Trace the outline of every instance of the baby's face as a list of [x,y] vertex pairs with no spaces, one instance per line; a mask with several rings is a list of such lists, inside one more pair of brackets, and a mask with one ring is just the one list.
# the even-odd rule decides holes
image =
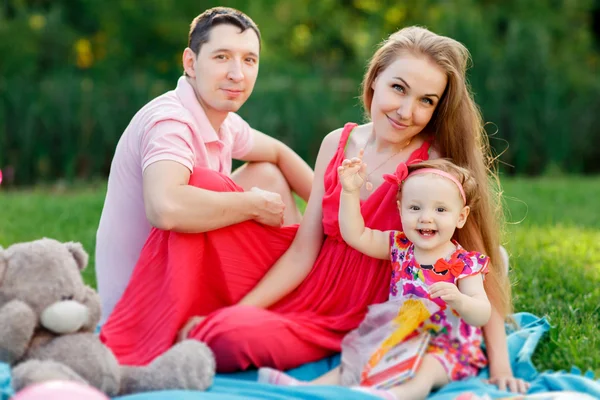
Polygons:
[[430,173],[410,176],[403,184],[401,200],[398,204],[404,232],[409,240],[419,249],[430,251],[445,246],[452,238],[456,229],[464,226],[469,210],[464,204],[458,188],[455,183],[444,177]]

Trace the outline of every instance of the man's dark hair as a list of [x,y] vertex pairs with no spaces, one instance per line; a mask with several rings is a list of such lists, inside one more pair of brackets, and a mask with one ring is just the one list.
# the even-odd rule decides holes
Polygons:
[[211,29],[218,25],[225,24],[229,24],[240,28],[241,32],[251,29],[257,34],[260,46],[261,37],[259,29],[252,19],[242,12],[233,8],[225,7],[215,7],[205,11],[196,17],[191,23],[188,40],[188,46],[194,53],[199,54],[200,49],[203,44],[208,42]]

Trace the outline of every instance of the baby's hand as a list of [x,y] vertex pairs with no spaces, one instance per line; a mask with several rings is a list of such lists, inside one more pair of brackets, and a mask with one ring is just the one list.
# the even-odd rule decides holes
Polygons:
[[338,167],[338,173],[340,182],[344,191],[347,192],[353,192],[358,190],[362,187],[366,180],[366,165],[362,160],[364,150],[360,150],[359,156],[351,159],[345,159],[342,163],[342,165]]
[[465,295],[461,293],[456,285],[448,282],[437,282],[430,287],[430,294],[431,298],[440,298],[448,304],[452,308],[458,311],[460,311],[462,307],[463,300]]

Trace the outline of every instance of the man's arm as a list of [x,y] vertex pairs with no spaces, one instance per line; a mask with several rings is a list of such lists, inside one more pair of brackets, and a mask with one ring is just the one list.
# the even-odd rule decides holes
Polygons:
[[265,224],[273,226],[281,226],[283,219],[284,204],[278,194],[266,192],[215,192],[194,187],[189,185],[190,173],[189,169],[178,162],[165,160],[152,163],[143,172],[143,192],[146,215],[150,223],[159,229],[195,233],[209,231],[253,219]]
[[280,169],[293,192],[306,201],[308,200],[312,186],[314,175],[313,171],[303,159],[291,149],[283,143],[278,140],[251,128],[253,139],[252,149],[240,159],[243,161],[254,161],[269,162],[276,165]]

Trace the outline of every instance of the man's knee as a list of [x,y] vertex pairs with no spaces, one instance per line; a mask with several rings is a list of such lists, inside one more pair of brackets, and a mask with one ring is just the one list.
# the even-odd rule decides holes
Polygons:
[[284,216],[284,225],[296,224],[301,221],[302,216],[296,205],[290,186],[282,172],[277,165],[267,162],[251,162],[238,169],[233,175],[234,181],[245,190],[248,191],[253,187],[257,187],[263,190],[280,194],[286,206],[286,210]]
[[268,162],[249,162],[234,174],[234,180],[247,191],[254,186],[258,187],[264,190],[280,193],[284,191],[289,191],[289,186],[283,174],[276,164]]
[[283,174],[277,165],[269,162],[253,162],[248,164],[247,168],[250,168],[250,173],[266,183],[268,185],[288,184],[287,183]]

